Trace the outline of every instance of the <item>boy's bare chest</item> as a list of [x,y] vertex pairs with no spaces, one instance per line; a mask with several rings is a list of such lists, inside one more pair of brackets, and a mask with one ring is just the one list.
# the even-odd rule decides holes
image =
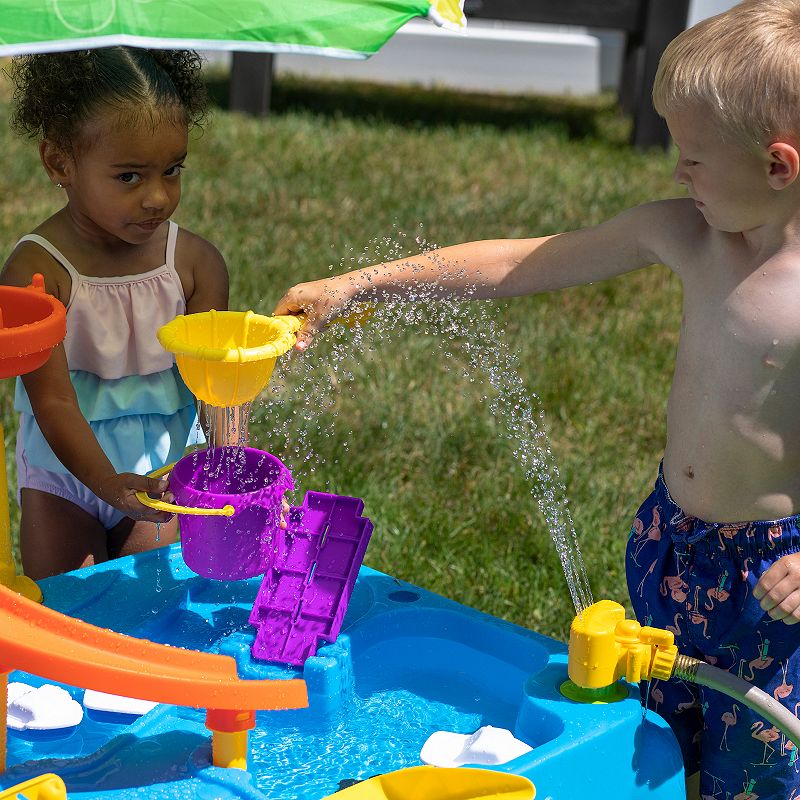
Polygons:
[[800,264],[797,270],[758,271],[738,281],[704,282],[693,294],[690,287],[686,287],[684,302],[684,316],[682,338],[691,348],[712,357],[731,359],[731,367],[756,369],[757,365],[768,369],[785,365],[790,357],[800,350]]

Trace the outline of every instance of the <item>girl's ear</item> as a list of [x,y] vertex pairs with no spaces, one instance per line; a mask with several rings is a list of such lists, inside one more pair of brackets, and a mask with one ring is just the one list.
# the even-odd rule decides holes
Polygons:
[[39,144],[40,159],[52,183],[62,188],[69,185],[72,172],[73,160],[62,148],[50,140],[44,139]]
[[794,183],[800,173],[800,154],[797,147],[784,141],[776,141],[767,148],[767,179],[771,188],[778,190],[783,189]]

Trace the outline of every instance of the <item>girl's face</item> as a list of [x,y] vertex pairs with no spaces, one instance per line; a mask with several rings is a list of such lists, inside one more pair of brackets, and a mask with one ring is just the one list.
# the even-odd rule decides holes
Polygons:
[[181,170],[187,153],[188,133],[186,124],[167,115],[159,115],[153,119],[132,121],[111,109],[85,123],[76,154],[68,159],[67,190],[71,213],[77,224],[88,234],[112,243],[116,240],[135,245],[146,243],[160,225],[172,215],[179,203],[181,194]]

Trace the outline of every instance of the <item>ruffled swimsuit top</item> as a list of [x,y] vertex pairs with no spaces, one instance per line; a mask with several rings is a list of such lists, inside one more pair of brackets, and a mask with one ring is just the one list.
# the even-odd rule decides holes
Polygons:
[[[173,355],[162,348],[157,339],[157,329],[186,311],[186,300],[174,262],[178,226],[170,220],[164,265],[140,274],[107,278],[82,275],[52,243],[37,234],[26,235],[17,242],[34,242],[48,252],[70,275],[72,285],[67,308],[67,331],[63,345],[80,408],[116,470],[146,473],[180,457],[191,437],[196,421],[194,398],[177,371]],[[67,472],[51,450],[34,419],[30,402],[21,380],[17,379],[14,407],[21,413],[20,428],[26,458],[31,465],[57,472]]]

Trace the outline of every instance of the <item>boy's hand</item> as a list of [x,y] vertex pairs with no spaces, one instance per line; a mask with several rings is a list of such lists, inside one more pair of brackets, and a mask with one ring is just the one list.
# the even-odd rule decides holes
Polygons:
[[152,496],[161,498],[167,490],[168,478],[157,479],[132,473],[122,473],[110,477],[103,481],[97,493],[100,498],[135,520],[143,520],[159,523],[168,522],[174,515],[170,513],[156,510],[142,504],[136,497],[136,492],[143,491]]
[[770,617],[775,620],[783,620],[786,625],[793,625],[800,622],[800,552],[784,556],[770,566],[761,577],[753,591],[753,595],[760,603],[763,610],[768,612]]
[[314,337],[329,321],[337,316],[348,304],[360,288],[351,280],[344,281],[338,278],[322,280],[298,284],[290,289],[279,301],[272,313],[276,315],[293,315],[306,313],[306,321],[297,334],[296,349],[302,351],[307,349]]

